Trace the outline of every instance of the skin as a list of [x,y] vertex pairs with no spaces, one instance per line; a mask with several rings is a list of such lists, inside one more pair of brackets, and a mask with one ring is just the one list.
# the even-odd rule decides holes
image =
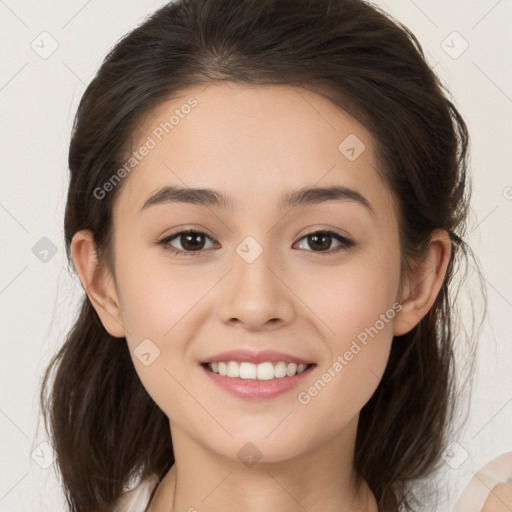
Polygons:
[[[251,87],[227,83],[191,89],[163,105],[150,115],[137,133],[141,142],[192,95],[199,103],[125,178],[114,205],[114,269],[98,263],[90,231],[77,232],[72,241],[72,255],[80,279],[109,334],[126,338],[136,370],[146,390],[169,418],[176,463],[158,488],[150,512],[179,510],[296,512],[301,506],[309,512],[377,511],[376,500],[366,484],[358,492],[354,486],[353,457],[359,413],[377,387],[385,369],[393,337],[410,331],[430,309],[442,284],[450,254],[450,242],[446,231],[436,231],[422,265],[413,265],[413,273],[400,291],[400,253],[397,218],[392,193],[376,172],[379,165],[369,131],[325,98],[306,90],[287,86]],[[318,363],[303,386],[272,399],[253,401],[236,397],[212,384],[198,362],[210,356],[239,346],[255,349],[273,348]],[[307,390],[350,346],[354,338],[400,300],[403,309],[305,406],[297,401],[298,392]],[[139,212],[146,199],[164,184],[213,188],[233,197],[235,212],[212,206],[164,203]],[[371,204],[374,214],[355,201],[336,201],[279,210],[280,193],[304,186],[346,185],[364,195]],[[157,242],[186,227],[209,232],[201,256],[175,255]],[[354,241],[356,245],[334,253],[341,243],[333,238],[327,255],[304,236],[329,228]],[[356,134],[367,148],[355,161],[349,161],[337,147],[350,134]],[[255,239],[264,252],[249,264],[235,250],[248,235]],[[133,352],[148,337],[161,353],[149,366],[143,365]],[[249,442],[256,446],[262,457],[250,468],[236,454]],[[183,237],[172,240],[174,247],[183,249]]]
[[505,483],[502,482],[497,484],[492,490],[487,499],[481,512],[510,512],[512,509],[512,480]]

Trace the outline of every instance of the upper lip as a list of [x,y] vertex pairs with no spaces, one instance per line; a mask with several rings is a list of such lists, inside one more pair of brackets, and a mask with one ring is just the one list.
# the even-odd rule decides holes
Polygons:
[[258,364],[266,362],[277,362],[282,361],[287,363],[306,364],[312,364],[313,362],[288,354],[270,349],[258,351],[254,351],[240,348],[215,354],[201,361],[201,363],[222,362],[234,361],[241,362],[249,362],[254,364]]

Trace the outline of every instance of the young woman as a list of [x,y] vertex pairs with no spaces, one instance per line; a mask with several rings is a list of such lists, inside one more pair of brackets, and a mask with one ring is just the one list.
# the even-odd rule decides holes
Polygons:
[[[413,510],[423,504],[411,486],[438,467],[452,423],[455,401],[452,279],[469,249],[463,240],[469,193],[466,171],[468,136],[466,125],[427,63],[415,35],[377,9],[359,0],[178,0],[161,8],[115,45],[82,97],[75,120],[69,155],[70,179],[65,221],[66,248],[86,292],[76,324],[46,372],[41,395],[70,509],[77,512],[128,510],[159,512],[205,510],[344,512]],[[54,373],[49,400],[43,395]]]

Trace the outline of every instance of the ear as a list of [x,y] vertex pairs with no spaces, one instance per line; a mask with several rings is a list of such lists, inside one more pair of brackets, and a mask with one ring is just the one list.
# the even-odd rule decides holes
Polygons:
[[120,304],[111,273],[107,266],[98,260],[92,232],[87,230],[81,230],[74,235],[71,244],[71,253],[74,264],[81,282],[93,306],[98,314],[105,329],[114,337],[125,337],[125,331],[122,319]]
[[395,317],[393,335],[398,336],[405,334],[415,327],[431,308],[442,286],[451,254],[451,242],[448,232],[444,230],[435,230],[431,236],[431,240],[424,258],[420,261],[414,263],[411,269],[411,275],[408,279],[400,300],[402,308]]

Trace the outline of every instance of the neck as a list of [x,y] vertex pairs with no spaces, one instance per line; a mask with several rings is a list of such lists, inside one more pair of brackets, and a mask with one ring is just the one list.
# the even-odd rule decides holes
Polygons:
[[338,437],[324,444],[313,453],[304,453],[288,460],[271,462],[262,457],[253,465],[244,464],[239,460],[226,459],[205,449],[197,444],[175,425],[171,426],[176,461],[159,486],[148,512],[170,512],[178,510],[205,510],[215,512],[235,509],[247,512],[296,512],[299,508],[312,512],[378,512],[378,507],[374,496],[364,480],[358,489],[353,468],[353,450],[346,448],[353,445],[357,420],[348,432],[350,439]]

